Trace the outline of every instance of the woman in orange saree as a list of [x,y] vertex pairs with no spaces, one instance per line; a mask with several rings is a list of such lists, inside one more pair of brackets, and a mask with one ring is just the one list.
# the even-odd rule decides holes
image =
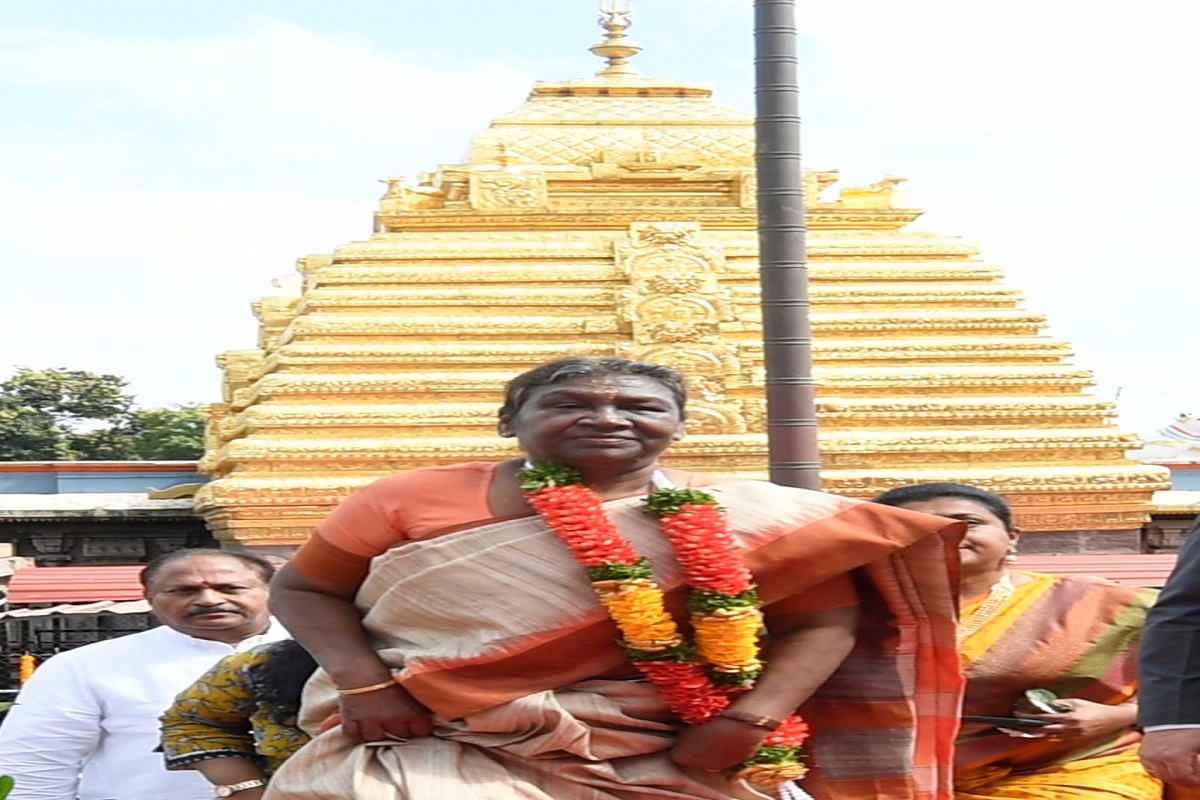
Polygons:
[[574,467],[616,528],[652,566],[671,613],[686,627],[682,560],[655,520],[638,507],[649,486],[709,487],[723,508],[741,560],[754,578],[766,623],[766,669],[751,690],[737,696],[727,711],[699,724],[682,725],[657,687],[640,678],[580,564],[526,503],[516,478],[524,459],[426,468],[381,479],[352,496],[323,523],[273,584],[273,609],[322,666],[306,690],[301,722],[316,737],[271,779],[269,800],[730,800],[766,800],[772,793],[748,784],[730,769],[754,753],[776,721],[799,708],[813,729],[805,788],[821,799],[949,800],[949,759],[961,683],[954,644],[953,545],[960,530],[940,520],[835,496],[660,468],[657,457],[682,433],[684,402],[681,377],[667,368],[616,359],[569,359],[534,369],[512,381],[501,417],[501,434],[515,436],[528,458]]
[[[1146,614],[1156,594],[1154,590],[1122,586],[1094,576],[1066,576],[1032,573],[1009,568],[1019,531],[1003,498],[977,487],[952,483],[932,483],[894,488],[875,501],[966,521],[969,530],[961,545],[962,574],[960,646],[967,683],[964,716],[1017,717],[1050,724],[1036,726],[992,721],[965,721],[956,746],[955,785],[957,800],[991,800],[995,798],[1077,798],[1091,800],[1156,800],[1162,797],[1162,784],[1147,774],[1137,759],[1135,655]],[[1054,714],[1034,706],[1025,693],[1031,690],[1049,690],[1039,695],[1063,710]]]

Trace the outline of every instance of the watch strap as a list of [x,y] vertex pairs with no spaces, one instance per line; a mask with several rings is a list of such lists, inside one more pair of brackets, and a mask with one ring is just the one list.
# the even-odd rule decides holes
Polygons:
[[215,785],[216,797],[228,797],[238,792],[249,789],[261,787],[267,785],[267,780],[260,778],[231,784],[221,785]]

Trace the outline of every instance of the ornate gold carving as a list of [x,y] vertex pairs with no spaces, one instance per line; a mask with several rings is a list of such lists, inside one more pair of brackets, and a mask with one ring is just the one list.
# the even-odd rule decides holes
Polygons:
[[544,173],[527,171],[511,172],[506,170],[491,172],[471,172],[470,177],[470,202],[473,209],[488,211],[507,208],[523,209],[536,208],[545,208],[547,204],[547,187]]
[[803,177],[804,192],[806,207],[812,208],[818,206],[828,205],[822,198],[825,189],[834,184],[839,179],[839,172],[835,170],[822,171],[810,170],[804,172]]
[[224,378],[222,386],[224,402],[236,407],[245,404],[246,394],[252,383],[259,378],[262,372],[264,353],[260,348],[252,350],[228,351],[217,356],[217,365],[223,369]]
[[[879,181],[866,187],[852,187],[843,189],[839,196],[839,203],[846,208],[883,208],[908,207],[896,205],[902,197],[896,187],[907,179],[893,176],[886,176]],[[903,202],[908,203],[905,198]]]
[[652,292],[660,294],[687,293],[694,293],[704,288],[704,281],[697,276],[689,274],[684,271],[669,271],[651,277],[646,280],[646,287]]
[[[381,180],[387,185],[387,189],[380,202],[380,213],[393,214],[417,210],[445,208],[447,197],[446,189],[434,186],[424,181],[420,185],[412,186],[404,176],[391,176]],[[431,180],[432,176],[426,176],[425,181]]]
[[674,321],[670,320],[654,323],[646,327],[645,338],[651,342],[680,343],[693,343],[710,342],[715,343],[719,341],[719,328],[713,323],[700,322]]
[[757,208],[757,173],[753,170],[743,170],[738,173],[738,189],[739,205],[745,208]]

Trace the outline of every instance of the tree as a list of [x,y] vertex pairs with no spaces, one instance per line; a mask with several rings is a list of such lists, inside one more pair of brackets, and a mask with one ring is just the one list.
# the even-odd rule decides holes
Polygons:
[[34,408],[16,403],[9,397],[0,394],[0,460],[55,460],[69,458],[69,448],[66,434],[53,417]]
[[205,438],[205,421],[197,404],[165,408],[138,410],[136,414],[140,430],[135,449],[138,458],[149,460],[157,459],[172,460],[197,460],[203,455]]
[[0,460],[86,460],[197,459],[203,452],[203,421],[197,406],[183,406],[170,409],[135,409],[134,398],[125,391],[127,382],[119,376],[64,369],[36,370],[20,366],[9,379],[0,384]]

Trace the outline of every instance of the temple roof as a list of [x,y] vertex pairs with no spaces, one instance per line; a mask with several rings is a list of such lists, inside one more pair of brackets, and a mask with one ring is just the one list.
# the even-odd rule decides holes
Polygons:
[[752,166],[754,162],[754,129],[751,115],[712,102],[711,90],[693,84],[637,78],[593,79],[537,84],[524,105],[494,120],[491,126],[471,139],[468,161],[474,164],[484,163],[586,166],[593,164],[637,164],[648,170],[670,166]]
[[626,62],[642,48],[627,39],[628,11],[606,11],[600,21],[607,38],[590,49],[609,63],[591,78],[536,83],[525,105],[494,120],[491,127],[471,140],[469,163],[536,164],[540,165],[641,164],[647,169],[669,165],[753,165],[754,155],[754,117],[714,103],[709,85],[678,80],[642,77]]

